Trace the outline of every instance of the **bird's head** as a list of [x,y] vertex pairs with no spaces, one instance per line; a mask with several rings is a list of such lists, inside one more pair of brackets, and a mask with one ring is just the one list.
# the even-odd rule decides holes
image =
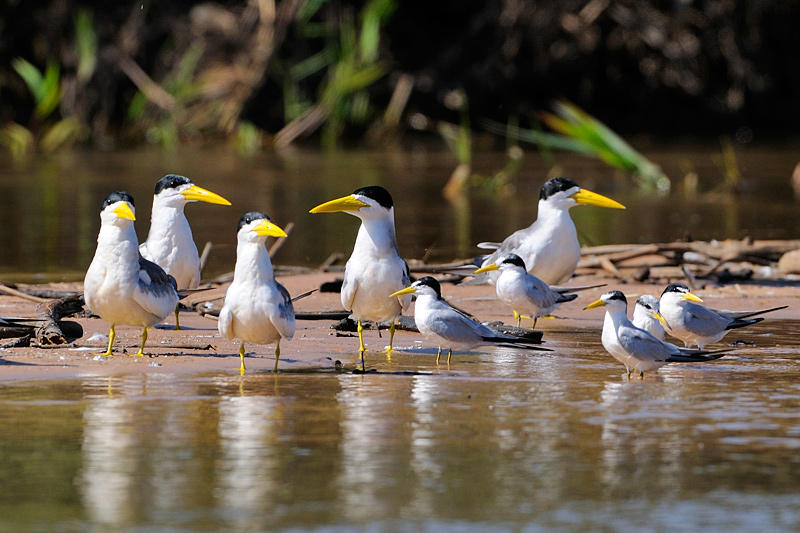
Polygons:
[[478,274],[490,271],[498,270],[502,271],[511,270],[526,272],[526,267],[522,258],[515,254],[511,253],[503,257],[498,261],[484,266],[476,270],[473,274]]
[[133,197],[127,191],[114,191],[107,196],[103,202],[100,211],[101,219],[101,223],[106,224],[113,224],[119,226],[124,226],[132,224],[135,219],[135,209]]
[[660,309],[659,300],[650,294],[643,294],[638,297],[636,301],[636,308],[643,309],[646,315],[654,318],[661,322],[663,326],[667,327],[666,321],[660,313]]
[[702,302],[703,300],[694,294],[690,292],[689,287],[682,283],[670,283],[664,290],[662,293],[661,298],[673,298],[679,301],[684,300],[695,302]]
[[344,212],[363,219],[370,218],[386,218],[393,213],[393,201],[389,192],[381,186],[367,186],[355,190],[352,194],[323,203],[311,209],[309,213],[325,213]]
[[555,207],[563,209],[568,209],[577,205],[591,205],[610,208],[621,209],[625,209],[625,206],[609,198],[580,187],[573,181],[569,179],[561,177],[557,177],[549,180],[543,185],[540,191],[539,200]]
[[228,200],[217,194],[193,184],[190,179],[184,176],[173,174],[168,174],[157,181],[154,190],[154,200],[162,204],[173,206],[182,206],[187,203],[197,201],[222,205],[232,205]]
[[586,306],[584,310],[607,306],[609,311],[619,311],[626,312],[627,306],[627,300],[624,294],[620,291],[610,291],[605,293],[597,300]]
[[237,239],[241,242],[257,242],[261,243],[265,242],[267,237],[286,237],[287,235],[280,227],[272,223],[270,218],[265,213],[254,211],[243,214],[238,223]]
[[406,288],[400,290],[390,295],[390,297],[395,297],[408,294],[412,294],[432,296],[437,299],[441,299],[441,291],[439,282],[434,278],[429,276],[425,276],[416,281]]

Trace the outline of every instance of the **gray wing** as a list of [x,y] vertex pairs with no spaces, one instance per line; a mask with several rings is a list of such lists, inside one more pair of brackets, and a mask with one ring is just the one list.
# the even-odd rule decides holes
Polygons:
[[175,279],[169,275],[158,265],[144,258],[140,254],[139,259],[139,276],[137,282],[137,287],[133,295],[135,301],[144,309],[155,316],[163,318],[173,311],[178,302],[177,287]]
[[684,327],[689,331],[695,334],[708,337],[716,335],[727,328],[733,319],[727,317],[712,309],[689,302],[684,307]]
[[453,308],[448,308],[438,312],[430,320],[428,326],[435,334],[450,342],[466,344],[476,344],[481,343],[482,337],[491,336],[495,333],[487,327],[475,321]]
[[274,306],[274,310],[270,314],[270,320],[275,328],[276,328],[283,338],[291,339],[295,330],[295,315],[289,292],[280,283],[276,282],[276,285],[282,299]]
[[[407,287],[411,284],[410,271],[408,264],[406,260],[401,258],[403,262],[402,283],[402,287]],[[406,310],[410,307],[413,295],[409,294],[397,297],[401,307],[401,312]]]
[[532,275],[530,276],[525,276],[524,286],[526,294],[530,298],[540,307],[544,309],[548,308],[559,302],[561,298],[561,294],[551,289],[551,287],[538,278]]
[[646,331],[634,326],[621,326],[618,330],[617,334],[620,344],[627,353],[636,358],[658,361],[659,360],[666,360],[671,354],[679,354],[680,351],[678,347],[662,341],[656,338]]
[[[515,252],[521,245],[527,236],[527,232],[530,228],[524,228],[514,232],[506,238],[492,254],[487,257],[487,260],[484,260],[484,265],[494,262],[509,253]],[[527,269],[531,267],[526,264]]]

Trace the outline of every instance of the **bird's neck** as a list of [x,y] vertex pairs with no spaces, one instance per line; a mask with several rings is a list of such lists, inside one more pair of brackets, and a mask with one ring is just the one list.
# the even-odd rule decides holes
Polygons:
[[117,262],[127,264],[138,260],[139,256],[138,247],[138,240],[133,224],[129,224],[122,226],[114,224],[102,224],[97,239],[98,244],[96,254],[100,254],[106,256],[107,260],[112,263]]
[[179,235],[187,235],[191,238],[191,230],[188,222],[184,214],[184,205],[170,205],[154,197],[150,226],[147,241],[156,240],[163,242],[170,240],[172,236]]
[[555,206],[551,203],[541,199],[538,204],[537,218],[537,222],[551,224],[566,227],[571,227],[574,233],[574,224],[569,214],[569,210],[562,207]]
[[239,242],[237,245],[237,256],[234,274],[234,281],[243,282],[241,281],[250,280],[259,282],[268,281],[274,279],[274,272],[268,252],[263,242]]
[[383,255],[397,250],[393,213],[390,213],[388,217],[376,218],[367,218],[363,219],[358,232],[354,248],[361,251],[370,252],[376,255]]
[[628,322],[627,314],[625,309],[607,309],[604,321],[604,326],[605,328],[605,323],[610,321],[613,325],[614,329],[618,329],[622,325]]

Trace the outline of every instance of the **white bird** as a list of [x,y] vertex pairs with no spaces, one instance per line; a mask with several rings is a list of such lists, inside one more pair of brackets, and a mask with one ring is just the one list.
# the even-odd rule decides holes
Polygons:
[[415,323],[420,333],[426,338],[438,344],[437,364],[444,345],[448,348],[448,364],[454,347],[466,349],[481,345],[500,345],[544,351],[552,351],[545,348],[529,346],[540,342],[539,338],[531,339],[506,335],[478,322],[447,303],[441,296],[440,284],[436,279],[426,276],[416,281],[406,288],[391,294],[391,298],[413,294],[417,295],[414,313]]
[[273,269],[265,243],[267,236],[285,237],[286,233],[261,212],[249,212],[241,217],[238,224],[236,262],[233,281],[227,290],[223,306],[219,314],[218,327],[219,333],[228,340],[240,339],[240,373],[245,374],[245,342],[260,344],[276,343],[274,372],[277,372],[281,339],[291,340],[295,331],[295,316],[289,293],[274,277]]
[[[143,257],[159,265],[176,280],[178,289],[196,289],[201,278],[201,262],[188,221],[183,211],[187,203],[198,201],[222,205],[231,205],[229,201],[215,193],[194,185],[187,177],[170,174],[159,179],[155,186],[150,227],[147,239],[138,247]],[[176,329],[180,329],[179,322],[179,308],[175,308]]]
[[366,350],[363,340],[362,320],[391,321],[389,346],[386,351],[391,353],[395,328],[395,319],[410,306],[411,296],[389,298],[385,295],[406,287],[410,282],[408,265],[398,252],[395,230],[393,201],[388,191],[381,186],[368,186],[357,189],[350,195],[332,200],[314,207],[309,213],[323,213],[344,212],[359,218],[361,223],[352,253],[346,265],[341,292],[341,304],[357,320],[361,354]]
[[111,356],[115,333],[115,326],[121,324],[143,327],[141,347],[135,355],[142,356],[147,336],[147,329],[164,320],[179,302],[175,279],[156,264],[143,258],[139,252],[138,241],[133,224],[135,219],[133,198],[128,192],[118,191],[108,195],[102,205],[100,214],[101,225],[97,240],[97,249],[84,279],[84,299],[90,309],[110,324],[108,350],[100,355]]
[[500,300],[512,307],[515,315],[520,319],[523,314],[534,319],[534,328],[539,317],[550,315],[560,304],[576,299],[578,295],[573,292],[599,287],[604,285],[598,285],[578,287],[561,287],[551,286],[541,280],[537,277],[527,272],[524,261],[517,254],[509,254],[500,258],[499,263],[492,263],[476,270],[475,274],[499,270],[500,274],[495,283],[496,294]]
[[[496,249],[491,255],[477,257],[482,267],[495,263],[512,252],[522,258],[529,272],[550,285],[562,283],[569,279],[576,269],[581,252],[575,226],[569,214],[569,209],[577,205],[590,205],[620,209],[626,209],[623,205],[611,199],[580,187],[574,182],[565,178],[552,178],[545,183],[541,189],[539,197],[537,219],[528,227],[514,232],[501,243],[479,243],[478,247],[486,249]],[[495,273],[489,275],[489,281],[494,282],[499,276]]]
[[727,350],[711,352],[682,348],[658,339],[646,331],[635,326],[627,317],[627,299],[621,291],[612,291],[604,294],[599,299],[584,308],[588,309],[606,306],[601,338],[602,344],[609,354],[624,365],[628,377],[636,369],[642,378],[645,371],[656,370],[667,363],[706,362],[720,358]]
[[738,311],[716,310],[705,307],[694,302],[703,302],[700,298],[692,293],[687,286],[681,283],[672,283],[664,289],[660,299],[660,311],[667,324],[667,331],[673,336],[683,341],[687,347],[696,346],[701,349],[707,344],[718,341],[723,338],[729,330],[754,324],[763,320],[763,317],[749,318],[762,314],[786,308],[786,305],[757,311]]
[[638,297],[634,309],[632,322],[635,326],[648,332],[652,335],[660,340],[664,340],[664,327],[665,323],[663,318],[660,314],[659,300],[655,297],[649,294],[645,294]]

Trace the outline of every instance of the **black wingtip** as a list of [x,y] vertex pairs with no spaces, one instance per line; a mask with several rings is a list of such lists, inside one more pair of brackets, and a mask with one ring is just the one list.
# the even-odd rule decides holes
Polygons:
[[762,317],[756,317],[758,318],[746,319],[736,319],[728,325],[725,329],[729,330],[747,326],[763,321],[765,319]]

